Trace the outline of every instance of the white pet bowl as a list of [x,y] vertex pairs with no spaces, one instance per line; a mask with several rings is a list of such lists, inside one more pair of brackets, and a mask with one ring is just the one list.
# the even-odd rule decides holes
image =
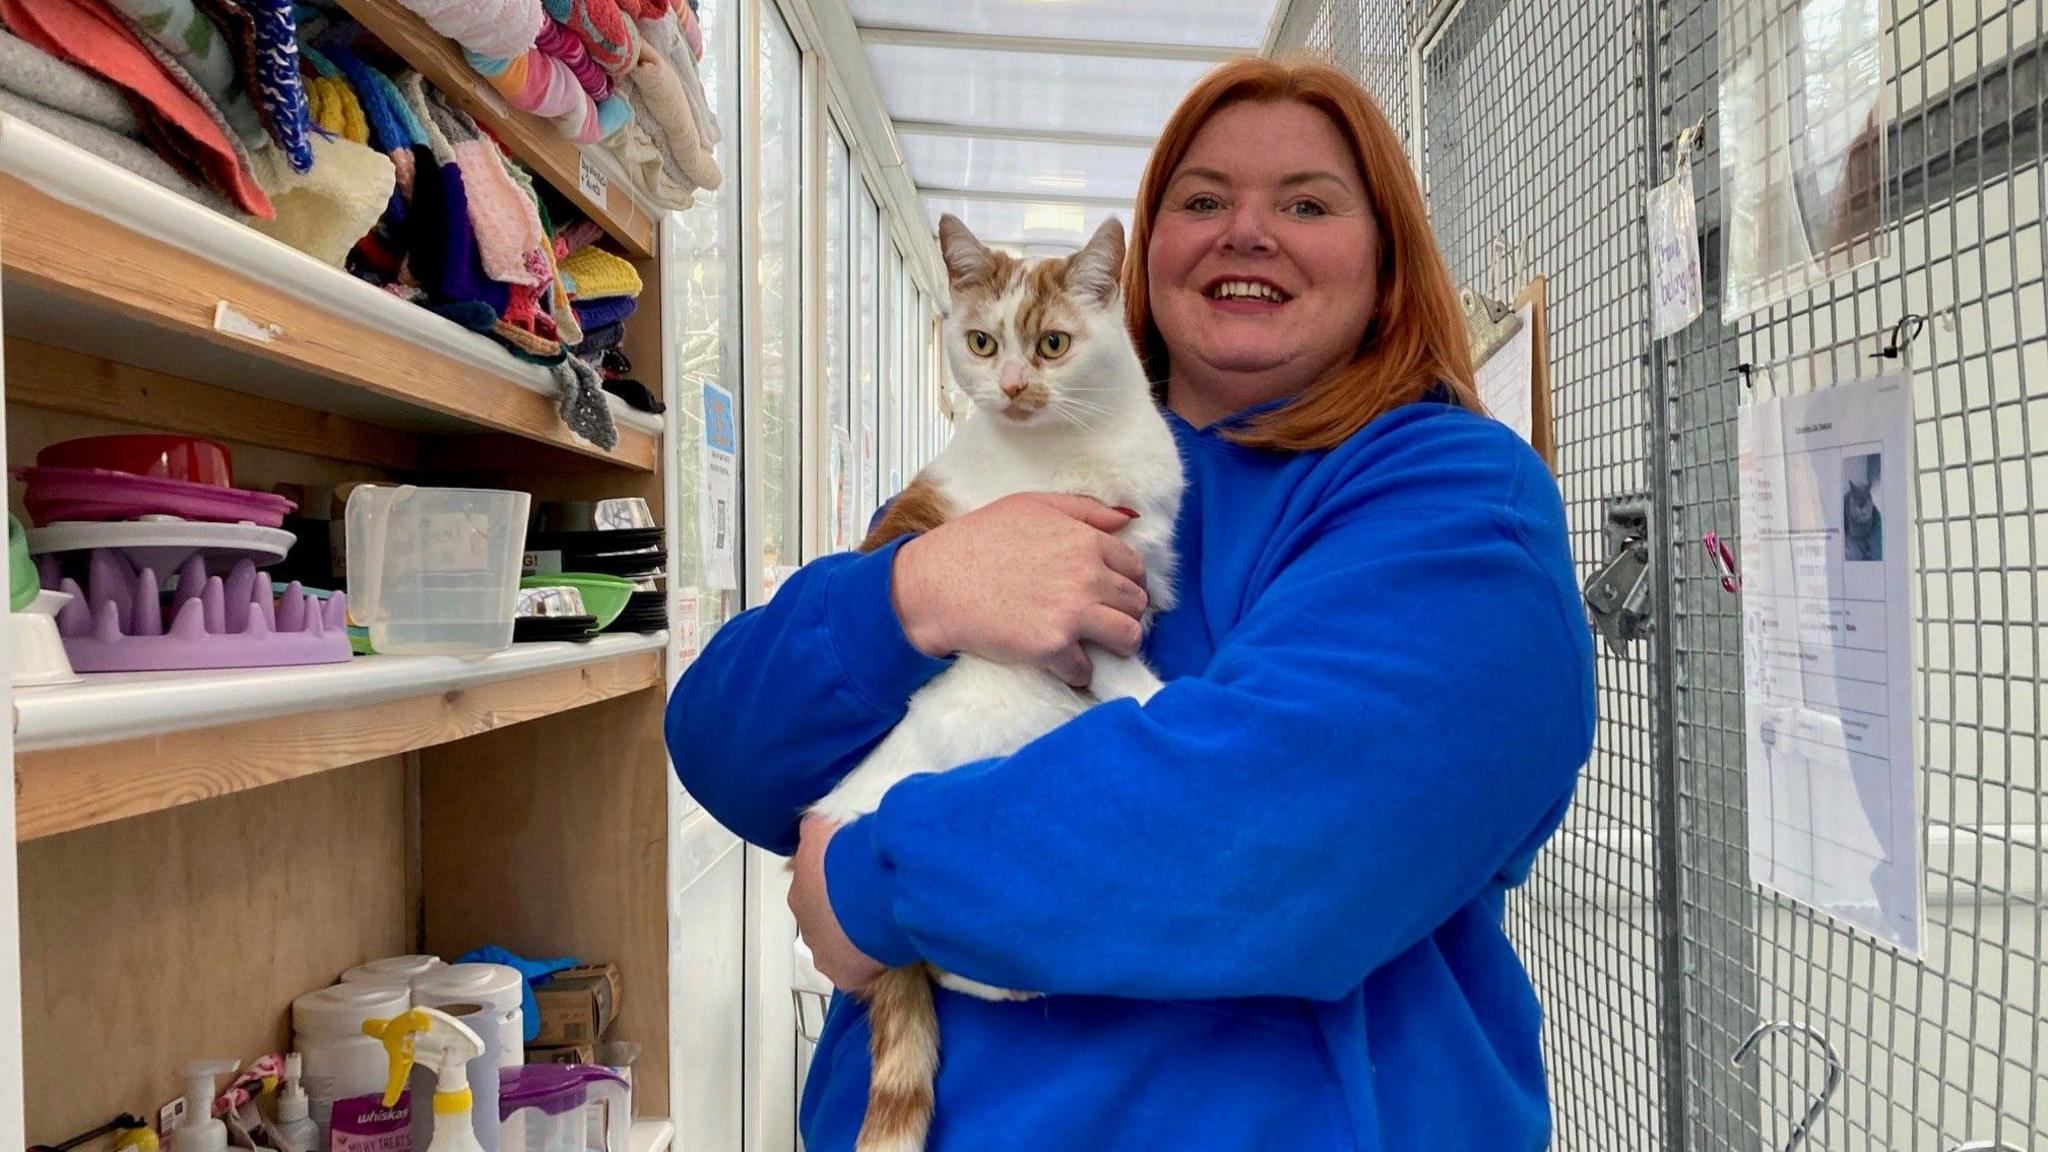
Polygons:
[[53,616],[29,612],[8,614],[10,633],[13,684],[16,688],[74,683],[80,680],[70,664]]

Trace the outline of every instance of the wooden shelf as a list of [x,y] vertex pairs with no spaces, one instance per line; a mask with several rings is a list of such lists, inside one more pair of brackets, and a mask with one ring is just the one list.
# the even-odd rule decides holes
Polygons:
[[501,432],[630,470],[654,471],[662,422],[612,400],[621,440],[609,453],[574,436],[558,417],[554,381],[546,370],[514,358],[498,344],[88,154],[17,119],[0,117],[0,262],[7,272],[5,299],[8,336],[133,362],[152,370],[367,423],[434,433]]
[[375,656],[337,665],[177,673],[103,674],[74,685],[18,690],[15,695],[16,837],[26,840],[160,810],[446,742],[659,686],[666,634],[601,636],[589,642],[520,644],[485,658]]
[[656,253],[656,228],[652,216],[636,202],[625,186],[607,175],[611,166],[560,133],[551,122],[511,107],[490,84],[469,65],[462,49],[436,32],[395,0],[341,0],[341,6],[498,139],[504,146],[578,206],[637,259],[651,258]]

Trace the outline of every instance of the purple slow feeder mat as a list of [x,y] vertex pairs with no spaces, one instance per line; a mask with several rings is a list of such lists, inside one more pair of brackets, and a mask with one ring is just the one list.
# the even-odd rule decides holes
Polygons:
[[57,615],[58,629],[74,671],[89,672],[184,670],[342,663],[352,659],[346,628],[346,596],[338,591],[324,602],[294,582],[278,595],[270,578],[246,558],[237,562],[226,577],[207,576],[202,558],[191,556],[177,573],[177,584],[166,607],[156,572],[138,567],[118,551],[96,550],[89,554],[85,589],[70,577],[59,577],[55,564],[41,565],[42,585],[74,596]]

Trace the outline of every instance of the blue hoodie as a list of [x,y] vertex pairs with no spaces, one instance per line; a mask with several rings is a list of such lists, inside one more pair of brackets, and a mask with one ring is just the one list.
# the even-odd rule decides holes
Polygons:
[[[888,965],[921,960],[985,983],[1047,994],[1029,1002],[991,1003],[940,991],[942,1054],[932,1152],[1228,1150],[1542,1149],[1550,1131],[1535,994],[1503,930],[1503,902],[1561,819],[1594,735],[1593,659],[1557,488],[1537,455],[1499,423],[1428,401],[1386,414],[1332,450],[1287,455],[1246,449],[1170,416],[1191,480],[1179,522],[1180,608],[1160,618],[1145,651],[1168,685],[1143,708],[1127,699],[1096,707],[1012,756],[907,781],[836,836],[825,859],[829,899],[855,945]],[[806,565],[769,604],[728,622],[681,680],[667,710],[668,743],[685,789],[731,830],[779,853],[794,850],[799,816],[902,717],[908,697],[947,665],[910,647],[890,606],[891,549],[834,556]],[[850,1150],[865,1107],[869,1035],[861,1005],[841,995],[827,1018],[800,1116],[810,1152]]]

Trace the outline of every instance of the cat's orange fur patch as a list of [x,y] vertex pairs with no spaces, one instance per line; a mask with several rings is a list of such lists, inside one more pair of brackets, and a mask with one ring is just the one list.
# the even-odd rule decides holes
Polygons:
[[921,476],[914,479],[894,500],[885,514],[861,543],[858,550],[864,553],[876,551],[901,536],[924,532],[937,527],[953,517],[952,505],[929,480]]
[[882,972],[858,993],[867,1004],[871,1035],[872,1072],[867,1111],[855,1146],[857,1152],[896,1152],[901,1149],[922,1148],[933,1116],[939,1038],[929,967],[921,963]]

